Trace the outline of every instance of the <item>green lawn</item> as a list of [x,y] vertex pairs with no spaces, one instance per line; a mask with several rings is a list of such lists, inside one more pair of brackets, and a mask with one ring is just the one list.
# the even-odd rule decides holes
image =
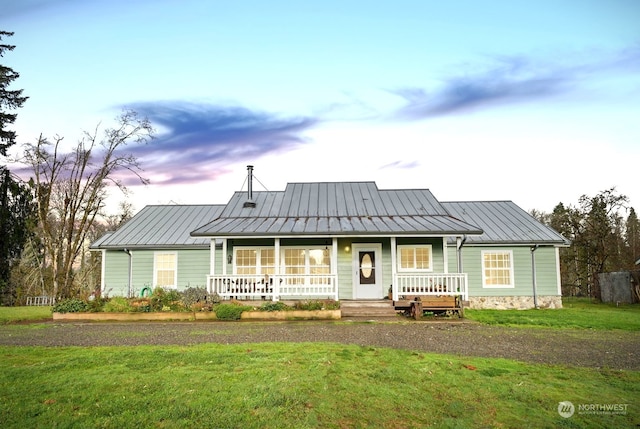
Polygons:
[[612,304],[594,303],[587,299],[573,298],[563,298],[563,309],[499,310],[465,310],[465,317],[482,323],[512,326],[520,326],[558,328],[596,329],[603,330],[621,330],[636,331],[640,330],[640,304],[616,306]]
[[6,307],[0,306],[0,324],[12,323],[31,320],[43,320],[52,318],[52,307],[48,306],[26,306]]
[[[269,344],[220,345],[61,348],[27,347],[0,347],[0,420],[3,428],[43,427],[140,428],[237,428],[352,428],[585,427],[632,427],[639,423],[640,373],[528,364],[502,359],[464,358],[391,349],[316,343],[273,343]],[[628,404],[624,415],[587,415],[578,413],[579,404]],[[571,401],[577,410],[573,417],[565,419],[558,414],[558,402]]]

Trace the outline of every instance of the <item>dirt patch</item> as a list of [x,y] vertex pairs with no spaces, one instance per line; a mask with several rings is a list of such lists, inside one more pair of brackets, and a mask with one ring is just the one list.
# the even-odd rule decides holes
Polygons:
[[316,342],[332,342],[368,346],[387,347],[453,355],[516,359],[526,362],[615,369],[640,370],[640,332],[564,329],[514,328],[484,325],[472,322],[388,322],[336,321],[326,322],[312,321],[290,322],[199,322],[65,323],[48,323],[28,326],[0,325],[0,345],[32,346],[116,346],[155,345],[185,345],[205,343]]

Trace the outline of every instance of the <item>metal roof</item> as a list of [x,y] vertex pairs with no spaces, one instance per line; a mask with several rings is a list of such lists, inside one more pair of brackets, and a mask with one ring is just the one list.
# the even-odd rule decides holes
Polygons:
[[569,241],[557,232],[539,221],[511,201],[482,201],[480,202],[442,202],[443,206],[455,217],[478,226],[484,231],[481,235],[467,237],[467,244],[541,244],[568,245]]
[[193,237],[232,236],[341,235],[402,235],[431,234],[442,235],[479,234],[483,231],[474,225],[452,217],[427,189],[405,190],[379,190],[374,182],[322,182],[318,183],[290,183],[283,192],[254,192],[252,201],[256,205],[247,207],[247,193],[236,192],[218,218],[192,232]]
[[145,207],[116,231],[107,233],[91,245],[91,249],[119,249],[128,248],[132,249],[139,248],[168,248],[190,246],[210,247],[210,239],[190,236],[191,231],[217,217],[225,206],[221,205],[154,205]]

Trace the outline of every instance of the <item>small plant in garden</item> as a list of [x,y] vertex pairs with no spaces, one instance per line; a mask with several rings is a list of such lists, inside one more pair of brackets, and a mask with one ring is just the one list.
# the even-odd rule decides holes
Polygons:
[[133,307],[131,306],[130,302],[127,298],[121,297],[111,297],[105,304],[103,308],[103,312],[129,312],[133,311]]
[[262,306],[258,309],[261,311],[271,312],[276,311],[284,311],[293,310],[293,308],[280,301],[276,302],[269,302],[262,304]]
[[150,298],[151,307],[151,311],[184,311],[186,310],[181,300],[181,296],[179,292],[175,290],[166,290],[160,287],[154,288],[154,290]]
[[220,304],[214,307],[214,311],[218,320],[240,320],[242,312],[252,310],[253,308],[249,306],[246,306],[234,303],[228,304]]
[[190,287],[181,292],[181,299],[182,303],[185,307],[194,311],[211,311],[211,305],[213,302],[207,292],[205,288],[199,287]]
[[297,310],[305,310],[309,311],[320,310],[336,310],[340,308],[339,301],[331,300],[310,300],[306,301],[299,301],[295,303],[294,308]]
[[68,313],[83,312],[88,311],[88,305],[85,301],[75,298],[71,298],[60,301],[53,306],[52,311],[55,313]]
[[133,310],[133,311],[140,312],[150,312],[151,310],[151,305],[150,298],[135,298],[130,300],[130,304]]

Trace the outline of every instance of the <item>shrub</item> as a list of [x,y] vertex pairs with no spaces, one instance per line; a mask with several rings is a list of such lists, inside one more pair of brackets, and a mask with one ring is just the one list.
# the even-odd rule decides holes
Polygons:
[[88,310],[88,306],[86,302],[82,300],[75,298],[71,298],[60,301],[53,306],[52,311],[55,313],[67,313],[84,312]]
[[131,306],[133,311],[138,312],[149,312],[151,311],[151,307],[150,298],[146,298],[142,297],[144,298],[138,298],[132,299],[129,301],[130,305]]
[[339,301],[331,300],[310,300],[306,301],[297,301],[294,305],[295,310],[305,310],[309,311],[318,310],[336,310],[340,308]]
[[160,287],[156,287],[150,297],[151,311],[184,311],[185,309],[181,302],[181,296],[179,292],[175,290],[166,290]]
[[105,304],[103,308],[103,312],[129,312],[134,311],[128,299],[124,297],[120,297],[116,296],[109,299]]
[[104,305],[108,302],[108,298],[97,297],[92,300],[90,300],[86,303],[87,309],[84,311],[93,312],[99,312],[103,311],[103,309]]
[[202,308],[206,304],[210,304],[206,289],[201,287],[190,287],[181,292],[181,300],[184,306],[195,311],[197,311],[194,307],[195,304],[200,304],[197,308]]
[[279,301],[280,302],[270,302],[262,304],[262,306],[258,309],[261,311],[271,312],[274,311],[283,311],[292,310],[293,308],[289,306],[284,303]]
[[218,304],[214,309],[216,316],[217,320],[239,320],[243,311],[251,310],[253,307],[236,304]]

